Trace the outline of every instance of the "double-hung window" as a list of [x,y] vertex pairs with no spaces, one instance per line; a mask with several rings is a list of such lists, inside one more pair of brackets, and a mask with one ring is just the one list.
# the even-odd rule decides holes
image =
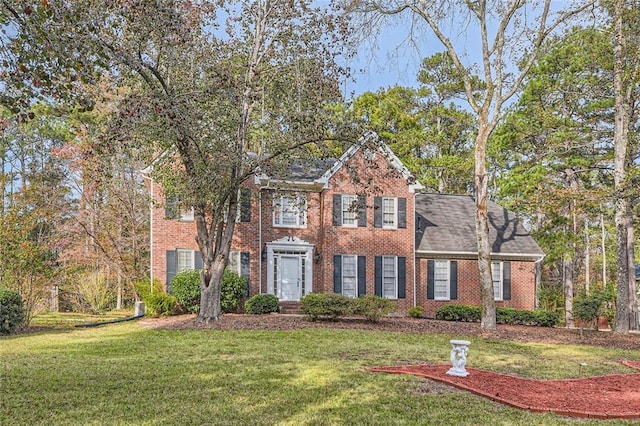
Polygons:
[[494,300],[500,301],[503,300],[503,262],[492,262],[491,267],[493,285],[494,293]]
[[397,261],[395,256],[382,256],[382,296],[386,298],[395,299],[397,298]]
[[277,197],[274,201],[273,224],[277,227],[306,227],[306,215],[307,205],[305,196],[287,196],[289,195]]
[[398,227],[397,212],[397,198],[393,197],[382,197],[382,222],[383,228],[389,228],[394,229]]
[[176,258],[177,262],[176,268],[176,272],[179,273],[183,271],[195,269],[195,260],[194,251],[192,250],[180,249],[176,249],[177,254]]
[[342,194],[342,225],[349,227],[354,227],[358,226],[358,214],[357,201],[358,199],[356,195]]
[[357,263],[358,257],[355,255],[342,255],[342,294],[348,297],[355,298],[358,296]]
[[434,263],[434,300],[450,300],[450,265],[448,260],[436,260]]

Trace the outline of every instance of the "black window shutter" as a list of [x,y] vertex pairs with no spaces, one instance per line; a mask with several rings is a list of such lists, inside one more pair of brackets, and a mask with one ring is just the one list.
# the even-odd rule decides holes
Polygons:
[[406,217],[407,219],[406,210],[406,205],[407,201],[406,198],[398,198],[397,200],[398,214],[398,228],[406,228]]
[[382,296],[382,257],[380,256],[376,256],[375,259],[375,295],[383,297]]
[[457,287],[458,282],[457,275],[457,261],[450,261],[450,299],[453,300],[457,300],[458,297],[457,292]]
[[435,299],[434,293],[435,277],[435,260],[428,260],[427,263],[427,299],[431,300]]
[[374,197],[374,227],[379,228],[383,227],[382,226],[382,220],[383,216],[382,207],[382,197]]
[[194,269],[199,270],[203,269],[203,259],[201,253],[202,252],[196,251],[194,253]]
[[241,270],[241,275],[245,280],[246,289],[245,290],[245,296],[248,297],[250,292],[249,290],[250,288],[249,282],[250,282],[250,252],[240,252]]
[[342,255],[334,255],[334,259],[333,261],[334,267],[334,271],[333,275],[334,279],[334,293],[342,293]]
[[366,256],[358,256],[358,296],[366,295]]
[[366,211],[367,213],[366,204],[366,198],[368,198],[364,195],[360,195],[362,196],[358,196],[358,227],[365,227],[367,226],[366,222],[367,218]]
[[240,222],[251,222],[251,191],[246,188],[240,188]]
[[165,219],[177,219],[178,217],[178,198],[174,196],[168,197],[170,196],[168,196],[165,201]]
[[171,289],[170,284],[173,278],[175,277],[177,268],[177,254],[175,250],[166,250],[166,288],[168,293],[171,293]]
[[397,273],[398,275],[397,280],[398,286],[398,290],[397,294],[399,299],[403,299],[406,298],[406,257],[397,257]]
[[333,197],[333,226],[341,226],[342,224],[342,195],[340,194],[334,194]]
[[510,262],[503,262],[503,300],[511,300],[511,266]]

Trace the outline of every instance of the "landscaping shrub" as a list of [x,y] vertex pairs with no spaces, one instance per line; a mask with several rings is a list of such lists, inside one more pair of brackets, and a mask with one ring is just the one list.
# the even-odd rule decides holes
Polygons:
[[470,322],[479,322],[481,318],[481,310],[479,306],[473,306],[454,304],[441,307],[436,313],[436,319],[440,320]]
[[[512,308],[506,308],[500,307],[496,309],[496,322],[502,324],[527,325],[551,327],[557,326],[560,322],[560,316],[555,312],[541,310],[531,311]],[[442,307],[436,313],[436,319],[450,321],[473,322],[479,322],[481,319],[481,308],[478,306],[458,305],[455,304]]]
[[409,316],[415,318],[420,318],[423,316],[424,312],[424,308],[421,306],[414,306],[410,308],[409,307],[408,314]]
[[15,291],[6,289],[0,289],[0,334],[9,334],[13,333],[18,325],[22,324],[26,317],[23,300],[19,293]]
[[175,297],[166,293],[158,293],[149,294],[145,300],[146,309],[149,316],[167,316],[176,314],[178,305]]
[[227,269],[224,273],[221,290],[221,306],[223,313],[233,313],[237,312],[241,302],[246,293],[247,278],[242,277],[232,270]]
[[[146,300],[147,296],[152,293],[150,283],[148,279],[142,280],[134,282],[134,287],[137,297],[141,300]],[[164,289],[162,283],[157,279],[153,279],[153,293],[163,293]]]
[[376,295],[367,295],[354,300],[356,306],[354,311],[358,315],[364,315],[369,321],[376,322],[382,317],[394,312],[397,308],[396,302]]
[[172,294],[176,299],[182,311],[186,313],[198,313],[200,305],[200,270],[188,270],[177,273],[172,280],[170,285]]
[[355,300],[341,294],[333,293],[311,293],[301,298],[301,309],[308,319],[314,321],[320,318],[328,318],[332,320],[336,320],[340,316],[348,315],[353,313]]
[[277,312],[279,311],[279,303],[278,299],[275,295],[269,294],[258,294],[248,299],[245,303],[245,311],[249,314],[267,314]]

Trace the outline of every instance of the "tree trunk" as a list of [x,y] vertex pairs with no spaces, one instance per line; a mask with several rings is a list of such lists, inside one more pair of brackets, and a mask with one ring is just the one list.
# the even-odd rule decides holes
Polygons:
[[201,288],[200,309],[197,320],[198,322],[205,323],[218,320],[222,318],[222,312],[220,300],[221,288],[221,284],[226,262],[220,260],[218,255],[212,265],[211,270],[203,269],[200,274],[201,282]]
[[482,305],[481,328],[484,330],[496,330],[496,310],[493,283],[491,271],[491,246],[489,238],[488,199],[488,183],[486,167],[486,147],[489,135],[489,133],[486,123],[480,126],[480,128],[476,141],[475,156],[475,174],[474,178],[475,182],[476,202],[476,226],[478,253],[478,265],[481,287],[481,299]]
[[615,199],[616,253],[618,258],[617,263],[617,287],[615,332],[625,334],[629,332],[629,265],[627,240],[628,236],[629,217],[628,213],[630,208],[627,191],[628,182],[626,170],[628,135],[628,112],[625,104],[623,75],[624,71],[623,49],[624,39],[622,22],[623,8],[623,2],[619,0],[614,2],[615,31],[614,54],[614,110],[615,114],[614,125],[614,179]]
[[629,283],[629,326],[630,330],[638,330],[639,326],[638,309],[637,291],[635,275],[635,269],[634,236],[633,217],[630,211],[628,215],[629,220],[627,226],[627,258],[629,262],[629,273],[628,277]]
[[569,259],[563,258],[563,291],[565,299],[565,317],[566,327],[571,328],[575,326],[573,315],[573,302],[574,280],[574,258]]

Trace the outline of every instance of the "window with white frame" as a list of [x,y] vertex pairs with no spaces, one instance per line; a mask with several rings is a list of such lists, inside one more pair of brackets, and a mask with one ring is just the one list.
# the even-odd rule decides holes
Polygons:
[[355,298],[358,296],[357,291],[358,287],[357,278],[357,260],[359,258],[355,255],[342,255],[342,294],[348,297]]
[[183,271],[195,269],[195,255],[193,250],[177,249],[177,259],[176,272],[179,273]]
[[273,224],[278,227],[306,227],[306,215],[307,205],[305,196],[282,196],[274,199]]
[[397,198],[393,197],[382,197],[382,228],[397,228],[398,223],[397,216]]
[[241,253],[238,251],[232,250],[229,254],[229,259],[227,267],[230,270],[238,274],[239,275],[241,275]]
[[191,208],[187,209],[182,209],[180,213],[180,220],[185,221],[193,221],[194,219],[194,208]]
[[397,298],[397,258],[394,256],[382,256],[382,296],[386,298],[395,299]]
[[448,260],[435,260],[434,265],[434,300],[450,300],[450,265]]
[[503,300],[503,266],[502,262],[492,262],[491,267],[493,285],[494,293],[494,300],[498,301]]
[[358,199],[356,195],[342,194],[342,225],[355,227],[358,225],[358,218],[357,199]]

